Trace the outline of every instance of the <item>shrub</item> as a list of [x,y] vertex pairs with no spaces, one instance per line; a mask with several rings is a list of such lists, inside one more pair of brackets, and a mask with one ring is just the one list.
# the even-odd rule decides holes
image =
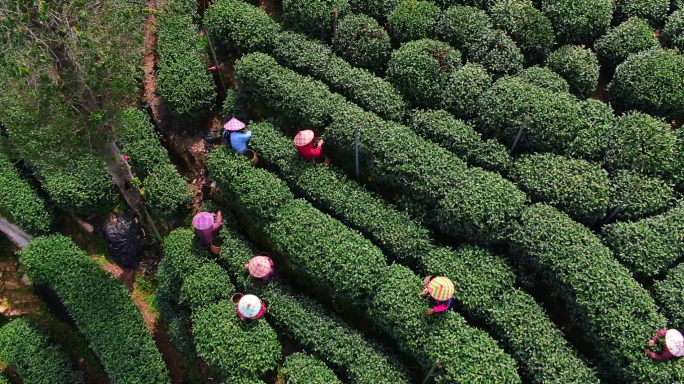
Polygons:
[[213,79],[207,68],[200,36],[193,21],[193,14],[186,14],[170,6],[165,8],[159,13],[159,20],[157,46],[157,90],[168,109],[175,117],[187,120],[202,118],[210,111],[215,103],[217,95]]
[[242,375],[261,376],[275,367],[281,357],[282,349],[275,332],[264,320],[244,322],[237,315],[235,306],[227,299],[201,308],[192,314],[192,334],[195,341],[198,354],[223,378]]
[[217,0],[207,10],[203,21],[204,25],[211,35],[212,41],[217,41],[223,48],[229,51],[238,53],[269,50],[272,46],[272,42],[280,30],[280,25],[267,15],[264,10],[239,0]]
[[185,181],[172,164],[161,164],[151,170],[151,172],[144,180],[142,189],[144,193],[145,199],[152,213],[162,218],[172,218],[181,210],[193,201],[193,195]]
[[598,39],[595,43],[595,47],[598,58],[602,66],[606,68],[613,69],[626,60],[629,55],[645,50],[656,48],[658,45],[658,41],[653,31],[646,21],[637,17],[632,17],[618,26],[613,28],[605,35]]
[[677,48],[680,52],[684,52],[684,10],[679,10],[674,12],[669,16],[661,33],[662,40],[665,46],[671,48]]
[[246,109],[246,101],[240,91],[233,89],[228,89],[226,92],[225,98],[222,104],[221,110],[221,114],[224,119],[228,120],[234,117],[244,122],[249,121],[249,115]]
[[465,52],[479,43],[490,41],[493,23],[489,16],[484,12],[474,7],[457,5],[459,6],[453,6],[444,11],[440,19],[437,30],[439,36],[454,47]]
[[618,112],[630,110],[638,110],[653,115],[671,119],[676,119],[684,115],[684,88],[680,86],[684,81],[684,57],[675,52],[655,49],[631,55],[617,68],[614,76],[608,87],[608,95],[613,107]]
[[651,217],[634,222],[619,222],[604,227],[603,234],[606,244],[613,250],[616,257],[638,275],[652,277],[664,271],[673,264],[680,257],[684,254],[684,246],[681,241],[684,231],[684,219],[682,215],[684,208],[680,203],[678,206],[660,215]]
[[682,308],[681,292],[684,290],[684,264],[680,264],[669,271],[666,276],[662,281],[657,282],[653,285],[652,292],[654,298],[669,321],[669,326],[680,329],[684,328],[684,308]]
[[24,383],[47,384],[57,383],[72,384],[79,384],[84,383],[83,373],[74,371],[65,353],[57,345],[52,345],[40,331],[23,318],[19,318],[9,322],[0,329],[0,354],[4,363],[9,364],[20,376]]
[[338,31],[338,38],[333,40],[333,44],[338,54],[353,66],[364,68],[376,73],[380,73],[384,70],[391,53],[392,48],[389,36],[385,30],[373,18],[363,15],[348,15],[339,22]]
[[[334,91],[339,92],[365,108],[391,120],[402,120],[406,110],[406,105],[400,94],[389,83],[365,70],[352,67],[342,59],[336,55],[326,46],[304,38],[303,36],[291,33],[281,33],[276,41],[276,46],[273,54],[275,58],[288,67],[323,81],[331,87]],[[322,104],[326,102],[330,109],[335,108],[336,103],[321,100]]]
[[671,186],[656,178],[646,177],[634,171],[620,170],[611,181],[612,186],[611,201],[611,210],[619,206],[629,194],[629,198],[616,216],[618,219],[635,220],[645,217],[661,213],[666,210],[670,201],[674,197],[674,192]]
[[615,4],[614,19],[618,21],[624,21],[633,17],[638,17],[646,20],[654,28],[658,28],[662,26],[668,14],[670,4],[670,0],[616,0]]
[[435,28],[440,15],[440,10],[434,3],[429,1],[409,0],[404,0],[396,6],[388,16],[388,29],[393,40],[398,44],[421,39],[434,37]]
[[412,115],[409,126],[418,134],[441,145],[449,150],[472,166],[477,166],[493,172],[507,173],[511,164],[511,159],[506,148],[495,140],[483,140],[480,134],[469,125],[461,121],[444,111],[416,110]]
[[333,10],[337,8],[339,20],[343,18],[350,12],[349,0],[282,0],[282,12],[283,22],[287,27],[299,32],[306,34],[313,38],[321,39],[329,41],[332,34],[332,20]]
[[349,0],[351,10],[355,13],[361,13],[372,17],[381,23],[385,22],[390,14],[401,1],[402,0]]
[[583,158],[590,161],[603,162],[608,146],[608,139],[610,132],[613,128],[615,117],[612,109],[609,104],[596,100],[588,99],[579,102],[580,115],[584,124],[584,128],[579,131],[575,139],[571,141],[565,153],[569,155]]
[[587,224],[592,224],[605,216],[610,200],[610,186],[607,172],[597,164],[578,159],[571,159],[548,153],[525,155],[515,162],[511,172],[511,177],[524,192],[528,193],[533,201],[546,203],[566,213],[574,219]]
[[581,99],[585,99],[591,96],[596,89],[598,83],[599,71],[599,66],[597,56],[591,50],[578,46],[566,45],[551,53],[547,62],[547,66],[566,80],[570,87],[570,92]]
[[489,35],[488,39],[479,41],[467,50],[467,60],[482,64],[495,78],[519,73],[523,68],[524,58],[519,49],[510,37],[508,37],[503,31],[494,30]]
[[449,73],[447,78],[441,87],[441,107],[453,113],[458,117],[464,119],[471,119],[476,117],[479,97],[485,90],[491,86],[492,81],[492,77],[482,65],[474,63],[467,63],[458,69]]
[[[55,291],[82,332],[88,340],[91,348],[102,363],[112,383],[170,383],[166,367],[145,325],[142,317],[132,300],[127,290],[120,282],[113,278],[68,238],[60,235],[35,238],[28,247],[20,252],[20,261],[25,267],[29,277],[34,283],[48,286]],[[116,321],[112,321],[112,316],[116,316]]]
[[561,93],[565,93],[569,92],[569,85],[566,80],[546,67],[533,66],[525,69],[516,76],[522,80],[528,83],[550,91]]
[[387,73],[387,80],[413,104],[418,106],[427,107],[434,105],[439,105],[442,99],[443,86],[448,82],[451,73],[461,66],[461,55],[459,51],[455,50],[445,43],[434,40],[425,39],[404,43],[400,49],[393,52]]
[[606,153],[605,162],[607,167],[612,170],[623,169],[637,170],[643,173],[651,175],[659,175],[669,170],[673,162],[676,137],[667,124],[643,113],[635,112],[629,112],[615,118],[612,129],[608,131],[607,139],[609,144]]
[[236,289],[221,267],[217,263],[210,262],[203,265],[198,268],[190,275],[185,277],[181,287],[180,296],[180,302],[188,306],[191,310],[194,313],[204,307],[222,300],[229,300]]
[[542,11],[549,19],[555,31],[557,39],[560,44],[588,44],[592,43],[599,37],[606,33],[611,23],[613,8],[610,0],[601,0],[597,1],[589,0],[542,0]]
[[547,283],[554,295],[564,302],[572,320],[580,326],[585,339],[590,342],[604,366],[624,372],[628,381],[658,383],[682,380],[684,375],[674,362],[654,362],[643,353],[645,341],[658,329],[664,327],[665,319],[656,312],[655,304],[645,289],[631,277],[628,271],[615,260],[609,250],[585,227],[573,221],[564,214],[547,205],[537,204],[527,209],[511,238],[512,249],[520,260],[535,272],[537,276]]
[[555,35],[550,21],[545,15],[526,0],[513,1],[508,3],[508,7],[506,10],[506,1],[499,0],[490,10],[491,16],[495,27],[504,31],[516,42],[524,56],[526,65],[543,64],[555,43]]
[[31,186],[27,181],[23,179],[9,157],[0,152],[0,214],[19,227],[26,232],[35,236],[45,234],[51,230],[53,219],[43,200]]
[[310,383],[343,384],[328,367],[323,362],[303,353],[294,353],[286,358],[283,366],[280,372],[280,376],[294,383]]
[[0,374],[0,384],[11,384],[9,380],[2,374]]

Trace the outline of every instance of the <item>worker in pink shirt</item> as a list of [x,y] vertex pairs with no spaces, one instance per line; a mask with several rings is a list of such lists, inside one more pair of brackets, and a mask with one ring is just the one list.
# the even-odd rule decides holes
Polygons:
[[445,312],[453,306],[455,288],[452,281],[445,277],[441,276],[436,277],[431,275],[425,278],[424,281],[426,288],[422,291],[422,295],[430,295],[431,297],[436,303],[433,307],[426,310],[426,314],[431,315],[437,312]]
[[220,227],[222,223],[222,216],[221,211],[219,211],[215,220],[214,215],[208,212],[200,212],[194,216],[192,223],[198,238],[207,245],[211,245],[217,231]]
[[677,357],[682,357],[684,354],[684,336],[678,331],[674,329],[660,329],[648,342],[649,346],[654,346],[661,338],[665,338],[665,342],[661,354],[647,349],[644,350],[650,358],[657,360],[666,360]]
[[[314,136],[314,132],[310,130],[302,130],[295,136],[294,141],[295,146],[300,156],[306,160],[311,161],[322,155],[322,150],[323,140],[318,138]],[[318,144],[314,147],[314,141]]]

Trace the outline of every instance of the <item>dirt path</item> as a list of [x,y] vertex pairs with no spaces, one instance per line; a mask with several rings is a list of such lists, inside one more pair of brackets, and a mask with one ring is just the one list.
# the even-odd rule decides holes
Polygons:
[[157,35],[156,33],[158,24],[155,12],[157,4],[155,0],[149,0],[146,5],[149,11],[145,24],[144,33],[144,68],[143,91],[143,100],[155,122],[160,122],[164,116],[162,109],[161,97],[156,92],[156,49]]

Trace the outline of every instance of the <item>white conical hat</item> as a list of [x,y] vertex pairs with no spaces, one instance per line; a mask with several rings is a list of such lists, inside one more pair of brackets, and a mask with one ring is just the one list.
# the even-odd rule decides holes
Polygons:
[[665,343],[666,347],[674,356],[679,357],[684,356],[684,336],[678,331],[674,329],[669,329],[666,334],[665,339]]
[[242,297],[238,303],[237,309],[239,313],[243,316],[247,318],[252,318],[256,316],[260,312],[261,308],[261,302],[259,298],[254,295],[249,294]]

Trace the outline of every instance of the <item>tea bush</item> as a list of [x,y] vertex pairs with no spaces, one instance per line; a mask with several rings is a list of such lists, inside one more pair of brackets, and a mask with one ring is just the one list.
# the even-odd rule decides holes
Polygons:
[[596,89],[598,83],[599,71],[599,66],[596,54],[590,50],[580,46],[565,45],[549,55],[547,66],[566,80],[570,87],[570,92],[581,99],[585,99],[591,96]]
[[389,15],[387,24],[392,40],[397,44],[433,37],[435,33],[435,28],[440,15],[440,9],[433,2],[416,0],[402,0],[392,11]]
[[[112,383],[128,384],[133,382],[150,383],[170,383],[168,372],[159,352],[145,325],[142,317],[132,300],[127,289],[118,281],[105,271],[70,239],[60,234],[36,238],[28,247],[20,252],[20,261],[25,266],[28,276],[34,283],[45,285],[54,290],[88,341],[89,345],[102,363]],[[112,321],[112,316],[116,316],[116,321]]]
[[181,9],[174,8],[174,0],[159,13],[158,21],[157,58],[157,90],[168,109],[175,117],[187,120],[192,120],[203,117],[212,109],[217,97],[214,81],[207,68],[200,36],[194,23],[195,12],[186,13]]
[[608,87],[608,96],[613,107],[618,113],[629,110],[638,110],[653,115],[670,119],[675,119],[684,116],[684,88],[680,86],[684,81],[684,56],[680,55],[673,51],[654,49],[631,55],[617,68],[614,76]]
[[674,192],[671,186],[657,178],[649,177],[644,176],[636,172],[627,170],[619,170],[611,181],[611,210],[621,204],[624,199],[629,195],[630,197],[616,216],[618,219],[635,220],[645,217],[652,216],[661,213],[667,209],[669,202],[674,198]]
[[[406,111],[406,105],[400,94],[393,88],[391,84],[365,70],[351,67],[348,63],[333,53],[329,47],[293,33],[286,32],[278,35],[275,42],[274,57],[285,66],[321,80],[327,84],[335,91],[344,95],[365,108],[391,120],[401,121]],[[334,108],[334,103],[328,103],[330,108]],[[326,122],[323,116],[320,121]],[[320,103],[327,103],[324,99]],[[320,127],[317,123],[314,128]]]
[[35,236],[48,233],[52,229],[53,218],[46,205],[46,204],[28,182],[22,178],[20,174],[9,157],[0,152],[0,214],[19,227],[26,232]]
[[465,52],[479,42],[488,41],[490,33],[493,28],[493,23],[491,19],[485,12],[473,7],[468,6],[456,5],[449,8],[443,12],[437,28],[437,32],[441,39],[447,42],[454,47]]
[[645,341],[658,329],[665,326],[666,319],[658,314],[653,300],[645,289],[631,277],[629,271],[615,260],[609,250],[585,227],[573,221],[566,215],[547,205],[536,204],[525,211],[511,238],[512,251],[516,253],[520,262],[526,265],[552,289],[553,294],[565,304],[573,321],[581,327],[586,340],[590,341],[598,357],[602,359],[602,365],[625,373],[626,380],[653,383],[671,382],[684,379],[684,375],[674,362],[654,362],[643,353]]
[[684,52],[684,10],[680,10],[673,12],[668,18],[663,29],[662,28],[661,35],[662,39],[665,46],[671,48],[677,48],[680,52]]
[[179,174],[175,167],[171,164],[161,164],[152,169],[150,174],[144,179],[143,186],[143,190],[146,202],[150,209],[152,214],[162,218],[171,218],[186,207],[193,201],[193,195],[185,181]]
[[200,308],[192,314],[192,333],[196,346],[198,355],[208,363],[210,367],[219,373],[219,377],[224,378],[235,376],[260,376],[276,367],[282,353],[282,348],[273,329],[267,322],[262,319],[255,321],[241,321],[236,312],[236,307],[228,300],[223,300]]
[[492,77],[482,65],[474,63],[467,63],[456,70],[449,73],[446,80],[441,87],[441,103],[437,105],[451,112],[457,117],[464,119],[471,119],[477,116],[478,100],[481,94],[492,85]]
[[609,104],[596,100],[588,99],[579,102],[580,116],[582,117],[584,128],[579,131],[575,139],[571,141],[565,151],[565,154],[576,157],[580,157],[586,160],[599,162],[603,163],[605,159],[605,154],[609,145],[609,133],[613,128],[615,117],[612,109]]
[[398,90],[414,105],[424,107],[440,104],[443,97],[443,85],[447,84],[452,72],[461,66],[461,55],[459,51],[455,50],[445,43],[429,39],[423,39],[403,44],[400,49],[393,52],[387,73],[387,80]]
[[250,121],[248,112],[246,109],[246,101],[240,91],[236,89],[227,89],[225,97],[221,109],[221,114],[224,120],[229,120],[234,117],[244,122]]
[[596,51],[600,64],[606,68],[613,69],[626,60],[629,55],[658,47],[658,41],[652,29],[645,20],[637,17],[631,17],[620,25],[612,28],[607,34],[598,39],[595,43]]
[[620,222],[604,227],[603,236],[606,243],[614,252],[616,258],[626,265],[638,275],[652,277],[666,270],[684,254],[684,246],[680,240],[684,234],[684,208],[681,204],[676,207],[660,215],[633,222]]
[[680,329],[684,328],[684,309],[682,306],[681,293],[684,289],[684,264],[680,264],[668,272],[665,278],[661,281],[655,283],[652,288],[652,295],[660,307],[662,312],[667,316],[670,326]]
[[[454,250],[434,247],[430,232],[415,224],[408,216],[392,207],[381,198],[353,182],[331,167],[314,167],[292,156],[290,140],[281,135],[271,124],[262,123],[251,127],[256,135],[252,143],[259,153],[263,165],[279,174],[295,192],[306,197],[312,203],[329,212],[352,228],[358,230],[390,256],[405,265],[413,265],[419,274],[442,274],[449,277],[456,285],[456,297],[462,304],[467,313],[490,325],[496,331],[492,334],[511,348],[511,353],[525,371],[539,382],[547,382],[559,377],[583,379],[587,382],[596,382],[593,372],[567,347],[561,333],[553,324],[540,306],[528,295],[513,288],[515,276],[503,260],[481,248],[469,246]],[[542,348],[530,348],[527,342],[526,330],[534,328],[534,332],[547,342]],[[513,310],[508,314],[499,313],[495,310],[488,310],[494,306],[501,306]],[[503,303],[497,301],[502,294],[510,291]],[[234,269],[239,271],[239,261],[234,263]],[[564,361],[559,366],[556,361]]]
[[409,125],[416,133],[425,138],[441,145],[465,161],[471,166],[477,166],[489,171],[507,174],[512,162],[507,149],[495,140],[484,140],[479,133],[475,131],[473,127],[462,121],[456,119],[451,115],[441,110],[436,111],[428,110],[416,110],[412,115]]
[[550,91],[562,93],[569,93],[569,85],[566,80],[546,67],[533,66],[525,69],[516,76],[522,80],[528,83]]
[[57,346],[50,343],[41,331],[24,318],[17,318],[4,325],[0,330],[0,353],[3,363],[9,364],[25,383],[46,384],[60,383],[69,384],[84,384],[83,374],[74,370],[66,354]]
[[295,353],[285,358],[285,362],[280,371],[280,376],[289,381],[296,383],[315,383],[338,384],[343,384],[328,367],[323,362],[303,353]]
[[375,19],[364,15],[348,15],[339,22],[338,31],[338,38],[333,40],[333,45],[337,53],[349,63],[353,66],[367,69],[377,74],[381,73],[384,70],[392,50],[390,39],[385,29],[380,26]]
[[337,8],[338,14],[338,18],[341,19],[351,12],[348,0],[282,0],[282,16],[283,24],[294,31],[303,33],[313,38],[329,41],[332,36],[333,21],[332,20],[333,10]]
[[365,14],[372,17],[378,21],[384,24],[390,14],[402,0],[349,0],[349,2],[351,9],[354,13],[358,13]]
[[591,225],[605,216],[609,206],[610,196],[610,185],[607,172],[601,168],[598,164],[579,159],[572,159],[549,153],[541,153],[521,156],[514,164],[510,176],[524,192],[528,194],[534,202],[542,202],[550,205],[566,213],[575,220]]
[[633,17],[638,17],[647,21],[654,28],[661,28],[667,17],[670,5],[670,0],[616,0],[615,5],[614,20],[621,22]]
[[0,374],[0,384],[11,384],[9,380],[8,380],[4,374]]
[[223,270],[218,264],[211,262],[198,267],[192,274],[186,276],[181,286],[180,295],[180,303],[188,306],[193,313],[211,304],[224,300],[229,300],[236,291],[235,287]]
[[542,11],[550,20],[556,34],[556,38],[560,44],[589,44],[593,42],[607,31],[611,22],[613,10],[612,4],[610,0],[542,0]]
[[204,25],[209,32],[213,40],[219,43],[222,47],[231,52],[240,53],[266,50],[271,49],[273,40],[281,29],[280,25],[267,15],[265,11],[257,7],[239,0],[217,0],[207,10],[203,20]]
[[615,118],[612,129],[607,132],[607,140],[609,144],[606,152],[605,159],[606,166],[611,169],[627,169],[636,170],[649,175],[659,175],[668,171],[673,165],[676,136],[667,124],[646,114],[638,112],[629,112]]
[[555,35],[550,21],[542,12],[537,9],[527,0],[516,0],[508,3],[508,8],[506,9],[506,1],[499,1],[489,10],[495,27],[506,32],[519,47],[525,58],[525,65],[543,64],[555,43]]
[[524,58],[519,49],[512,39],[503,32],[498,30],[493,30],[489,35],[488,40],[483,40],[478,42],[468,50],[466,56],[468,60],[481,64],[492,74],[495,79],[503,76],[514,75],[520,72],[523,68]]

